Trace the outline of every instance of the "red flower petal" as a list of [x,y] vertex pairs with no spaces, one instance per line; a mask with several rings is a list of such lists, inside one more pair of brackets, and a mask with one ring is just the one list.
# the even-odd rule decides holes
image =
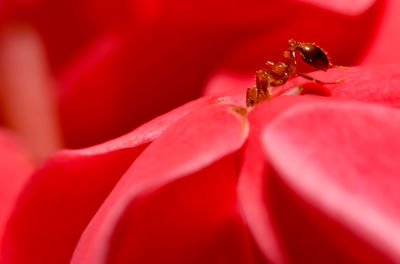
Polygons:
[[[23,150],[16,144],[15,139],[10,136],[6,131],[0,129],[0,244],[4,232],[5,224],[16,203],[17,197],[20,191],[23,187],[32,171],[32,166]],[[0,259],[2,258],[0,253]]]
[[[236,179],[235,158],[231,155],[240,148],[247,137],[247,119],[237,113],[228,105],[213,105],[199,110],[188,115],[172,126],[145,150],[126,173],[97,213],[83,234],[74,255],[73,262],[83,262],[104,263],[109,261],[117,261],[143,263],[175,262],[179,260],[189,263],[195,263],[233,256],[224,247],[225,242],[236,249],[241,258],[246,258],[246,238],[243,234],[235,203],[235,187]],[[236,230],[234,243],[229,242],[232,230]],[[215,244],[214,239],[222,239],[223,245]],[[228,222],[228,230],[223,226]],[[203,195],[202,199],[197,199],[199,195]]]
[[274,224],[284,246],[289,262],[310,263],[343,263],[343,261],[370,263],[400,262],[400,216],[399,212],[400,200],[399,178],[400,170],[399,158],[400,142],[398,135],[400,128],[400,110],[354,102],[341,102],[309,103],[299,104],[280,115],[264,131],[262,139],[265,152],[275,172],[268,174],[265,198],[270,207],[274,220]]
[[364,0],[352,1],[342,0],[332,1],[310,0],[299,0],[300,2],[304,2],[325,9],[331,10],[336,12],[340,12],[347,15],[357,15],[365,11],[373,5],[378,0]]
[[199,171],[165,186],[148,196],[136,199],[127,206],[113,233],[106,263],[120,263],[124,262],[135,263],[215,263],[219,261],[226,263],[251,263],[251,258],[247,232],[237,211],[236,196],[236,180],[237,176],[236,165],[236,156],[231,155]]
[[246,75],[242,75],[225,72],[218,72],[209,79],[207,84],[203,90],[203,95],[214,96],[219,96],[229,94],[238,94],[240,93],[245,94],[247,88],[255,86],[255,80],[254,73],[252,76]]
[[258,249],[262,252],[262,256],[273,263],[282,263],[284,260],[284,252],[277,236],[269,210],[264,198],[265,174],[268,169],[268,165],[264,156],[261,146],[260,135],[264,128],[277,116],[287,109],[299,103],[306,102],[311,102],[322,98],[318,98],[301,96],[283,96],[266,103],[260,104],[248,115],[251,129],[248,141],[245,148],[238,186],[238,198],[240,206],[249,229],[249,232],[259,248],[255,248],[255,256]]
[[[330,93],[332,97],[349,100],[349,99],[370,102],[382,103],[383,104],[400,108],[400,89],[398,88],[400,85],[400,68],[396,65],[377,65],[379,66],[358,67],[340,68],[332,69],[327,72],[321,72],[321,71],[310,74],[314,77],[326,81],[334,81],[343,78],[346,80],[334,85],[322,85],[310,84],[316,87],[320,87]],[[291,85],[304,81],[298,78]],[[305,84],[303,88],[307,89],[307,84]]]
[[176,109],[165,115],[159,117],[122,137],[106,143],[86,149],[71,151],[63,151],[53,156],[33,175],[21,194],[10,221],[6,227],[7,229],[3,241],[4,260],[8,262],[31,263],[67,263],[82,232],[101,204],[126,170],[147,145],[156,138],[166,129],[178,120],[192,111],[202,108],[206,105],[214,105],[216,98],[203,98]]
[[400,62],[400,52],[399,48],[400,44],[400,31],[398,14],[400,13],[400,2],[396,0],[386,0],[384,10],[380,24],[376,35],[362,62],[364,64],[374,65],[379,64],[396,64]]

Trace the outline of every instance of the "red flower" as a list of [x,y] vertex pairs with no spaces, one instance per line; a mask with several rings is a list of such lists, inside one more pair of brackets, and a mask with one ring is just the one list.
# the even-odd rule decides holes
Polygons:
[[[379,263],[400,261],[399,239],[400,235],[399,192],[400,111],[400,70],[396,67],[381,67],[334,69],[326,73],[314,72],[315,77],[335,80],[338,76],[346,78],[345,82],[325,87],[324,96],[281,96],[257,106],[248,113],[243,107],[244,91],[238,96],[215,97],[203,97],[178,108],[143,125],[126,135],[103,144],[84,149],[62,151],[50,158],[32,177],[21,193],[17,205],[6,226],[1,251],[4,263],[66,263],[72,259],[72,263],[317,263],[367,262]],[[305,91],[311,93],[321,92],[322,87],[307,83]],[[302,80],[294,79],[287,87],[294,86]]]
[[[42,157],[59,147],[61,133],[66,147],[82,147],[115,137],[158,115],[200,95],[207,95],[158,117],[123,136],[86,149],[59,151],[31,175],[32,168],[23,150],[7,133],[0,131],[0,263],[245,263],[373,263],[400,262],[399,171],[400,87],[398,20],[399,2],[395,0],[335,1],[331,3],[315,0],[279,1],[208,1],[198,2],[172,1],[6,0],[0,4],[0,77],[1,124],[22,128],[23,140],[35,145],[36,157]],[[345,65],[364,64],[361,68],[340,68],[312,74],[316,77],[328,81],[344,77],[346,81],[330,86],[318,86],[297,78],[281,88],[296,92],[300,83],[306,96],[278,96],[251,109],[244,109],[244,94],[262,60],[279,58],[289,38],[316,42],[326,49],[337,64]],[[52,102],[51,87],[56,91],[56,102]],[[394,66],[376,66],[381,63],[394,63]],[[60,117],[61,131],[56,129]]]

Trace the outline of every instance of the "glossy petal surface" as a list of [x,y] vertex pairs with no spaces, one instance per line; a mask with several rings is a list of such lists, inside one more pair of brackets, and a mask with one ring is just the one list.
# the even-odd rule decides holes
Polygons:
[[322,100],[318,98],[290,96],[285,96],[257,106],[249,115],[249,120],[251,128],[248,141],[245,148],[243,158],[238,185],[238,199],[251,236],[254,240],[256,245],[253,249],[256,256],[260,249],[263,261],[267,260],[273,263],[283,263],[285,260],[285,254],[283,250],[273,223],[273,218],[264,198],[264,186],[268,183],[265,175],[268,171],[270,167],[269,162],[263,153],[261,138],[261,134],[265,127],[287,109],[290,109],[300,103],[304,103]]
[[[74,263],[90,262],[105,263],[108,258],[113,261],[124,258],[139,263],[156,263],[163,259],[169,261],[187,261],[199,263],[210,258],[214,261],[221,255],[229,258],[224,249],[205,242],[215,239],[216,233],[221,232],[222,238],[226,242],[225,231],[220,229],[226,221],[232,223],[232,227],[239,236],[239,246],[244,239],[235,207],[235,193],[236,171],[233,157],[224,157],[232,154],[241,147],[247,136],[247,120],[226,105],[215,105],[204,108],[182,119],[164,133],[159,139],[149,146],[128,170],[95,216],[82,236],[73,258]],[[207,199],[199,203],[192,199],[194,193],[204,192],[208,185],[217,184],[220,188],[210,187]],[[170,214],[162,211],[164,200],[177,203],[176,207],[172,205],[165,208],[170,208]],[[241,258],[248,258],[245,247],[240,251]],[[159,254],[150,254],[153,247]],[[135,221],[138,225],[129,225],[130,221]],[[120,242],[128,248],[119,247]],[[193,188],[193,193],[188,189],[184,186]],[[157,246],[165,244],[166,248]],[[209,205],[214,203],[215,207]]]
[[396,109],[353,102],[327,103],[318,103],[299,104],[285,112],[277,118],[264,130],[262,140],[264,149],[272,168],[268,175],[268,183],[265,188],[265,197],[274,219],[275,226],[290,262],[308,263],[345,262],[383,263],[391,261],[398,262],[400,257],[398,248],[400,235],[399,194],[399,177],[400,169],[398,161],[398,154],[400,150],[400,142],[397,135],[400,128],[400,112]]

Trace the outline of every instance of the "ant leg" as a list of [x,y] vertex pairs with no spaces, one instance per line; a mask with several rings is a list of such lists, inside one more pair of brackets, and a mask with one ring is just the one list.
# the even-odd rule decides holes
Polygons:
[[249,107],[256,105],[266,100],[270,100],[271,98],[270,83],[268,77],[268,72],[260,70],[256,72],[256,86],[252,88],[248,88],[247,90],[246,99],[246,105]]
[[275,63],[274,63],[270,61],[266,61],[266,65],[270,66],[274,66]]
[[320,84],[336,84],[344,80],[344,78],[339,79],[333,82],[325,82],[314,78],[310,76],[303,73],[297,72],[296,71],[296,75],[300,76],[304,78]]
[[334,68],[347,69],[348,67],[349,66],[340,65],[332,64],[329,60],[329,65],[328,63],[329,68]]
[[246,105],[247,107],[251,107],[259,103],[259,93],[257,87],[247,88],[246,99]]
[[258,90],[261,97],[262,101],[266,99],[270,100],[271,98],[270,82],[268,77],[269,75],[268,71],[267,71],[260,70],[256,72],[256,86]]

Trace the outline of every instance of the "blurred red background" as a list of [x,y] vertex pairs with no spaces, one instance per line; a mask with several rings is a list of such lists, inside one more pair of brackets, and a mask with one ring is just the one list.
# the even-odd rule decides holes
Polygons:
[[263,66],[265,60],[278,60],[287,46],[288,39],[293,38],[300,41],[315,42],[326,50],[336,64],[343,65],[386,63],[398,62],[400,57],[397,47],[400,43],[396,19],[400,4],[393,0],[336,1],[332,4],[317,0],[289,1],[256,0],[248,1],[207,1],[121,0],[112,1],[98,0],[5,0],[0,7],[1,25],[0,62],[1,125],[19,133],[23,143],[34,157],[41,159],[59,148],[77,148],[89,146],[121,135],[156,116],[202,95],[211,79],[221,73],[244,77],[247,85],[252,85],[254,72]]

